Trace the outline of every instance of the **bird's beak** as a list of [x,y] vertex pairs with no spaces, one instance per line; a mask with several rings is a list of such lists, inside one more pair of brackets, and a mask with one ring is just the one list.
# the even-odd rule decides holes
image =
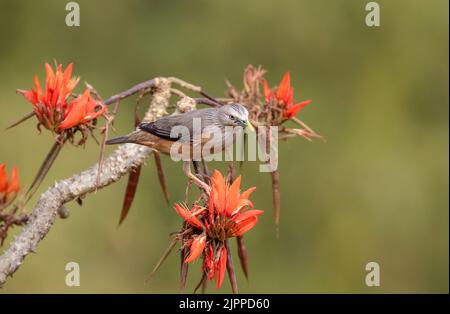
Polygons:
[[246,129],[247,127],[250,131],[254,132],[255,130],[253,126],[249,120],[247,120],[246,123]]

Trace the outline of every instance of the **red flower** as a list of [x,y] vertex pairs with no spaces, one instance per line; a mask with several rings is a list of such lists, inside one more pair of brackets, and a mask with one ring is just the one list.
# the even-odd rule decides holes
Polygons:
[[295,101],[293,99],[293,89],[290,82],[290,73],[286,72],[283,77],[278,88],[275,92],[270,89],[266,80],[263,81],[263,91],[265,99],[268,102],[274,99],[282,106],[283,112],[283,116],[288,119],[290,119],[296,115],[300,109],[301,109],[312,102],[312,100],[303,101],[299,103],[295,104]]
[[65,130],[85,123],[93,120],[105,112],[106,106],[97,104],[90,96],[89,90],[86,90],[83,95],[69,101],[73,90],[78,83],[79,78],[72,77],[72,64],[69,64],[65,70],[62,69],[62,65],[58,65],[55,73],[48,63],[45,63],[46,78],[44,90],[42,90],[38,77],[35,75],[34,80],[35,90],[18,90],[33,106],[34,112],[40,124],[50,130],[60,133]]
[[1,163],[0,166],[0,209],[4,205],[11,202],[16,196],[20,189],[19,183],[18,172],[17,168],[13,167],[9,181],[8,177],[5,164]]
[[179,215],[193,227],[199,231],[200,235],[195,234],[191,239],[186,240],[184,245],[189,247],[189,254],[185,261],[187,263],[194,261],[204,252],[203,270],[207,273],[210,280],[215,277],[217,282],[217,286],[220,287],[223,280],[226,268],[227,252],[224,242],[227,238],[236,237],[240,236],[254,227],[263,211],[254,209],[242,212],[244,207],[253,207],[252,202],[248,199],[250,195],[255,189],[255,187],[249,189],[241,193],[240,188],[241,177],[239,176],[230,186],[226,183],[224,178],[220,172],[216,170],[212,177],[212,185],[207,208],[195,204],[191,211],[186,205],[175,204],[175,208]]

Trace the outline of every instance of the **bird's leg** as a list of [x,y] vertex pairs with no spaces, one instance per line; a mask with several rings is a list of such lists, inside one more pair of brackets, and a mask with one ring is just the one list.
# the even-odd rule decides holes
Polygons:
[[198,161],[193,160],[192,163],[193,163],[194,171],[196,175],[199,175],[199,165]]
[[194,169],[194,175],[196,175],[201,181],[205,182],[205,180],[204,176],[200,171],[199,162],[195,160],[192,161],[192,162]]
[[195,184],[204,190],[209,194],[210,188],[206,183],[202,181],[196,176],[191,172],[190,166],[190,162],[188,161],[183,161],[183,169],[184,173],[188,176],[188,178],[192,180],[194,184]]
[[205,160],[203,159],[202,158],[203,173],[203,177],[205,182],[210,183],[211,183],[211,179],[209,174],[209,170]]

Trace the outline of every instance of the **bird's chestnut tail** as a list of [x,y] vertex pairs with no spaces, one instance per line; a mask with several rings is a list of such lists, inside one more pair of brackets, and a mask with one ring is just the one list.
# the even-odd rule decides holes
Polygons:
[[134,143],[134,141],[127,136],[121,136],[123,137],[119,137],[107,140],[105,143],[107,145],[119,144],[130,143]]

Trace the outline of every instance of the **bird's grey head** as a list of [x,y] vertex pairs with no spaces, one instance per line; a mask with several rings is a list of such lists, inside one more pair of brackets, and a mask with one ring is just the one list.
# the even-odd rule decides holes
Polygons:
[[236,103],[232,103],[234,104],[230,104],[222,106],[218,109],[218,118],[222,125],[229,126],[240,126],[245,128],[247,127],[253,130],[253,128],[249,121],[248,114],[249,116],[247,109],[243,105]]

